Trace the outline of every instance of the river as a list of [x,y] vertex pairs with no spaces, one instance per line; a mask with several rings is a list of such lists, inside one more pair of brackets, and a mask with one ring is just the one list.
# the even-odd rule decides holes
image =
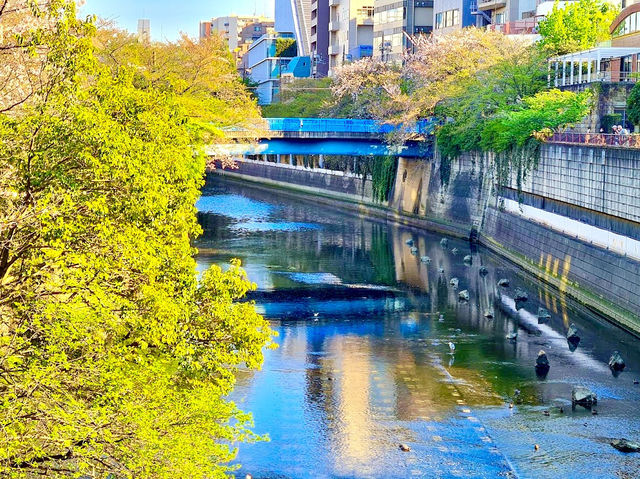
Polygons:
[[[268,434],[270,441],[239,445],[237,478],[250,473],[254,479],[342,478],[633,478],[640,477],[640,457],[619,452],[608,444],[614,438],[640,439],[640,384],[640,341],[609,323],[482,247],[473,250],[468,242],[436,234],[355,216],[279,192],[264,190],[214,177],[207,185],[197,206],[204,233],[197,243],[199,269],[240,257],[249,277],[259,287],[252,297],[277,332],[278,349],[266,351],[262,371],[240,371],[232,400],[254,416],[256,434]],[[580,384],[598,394],[597,416],[582,407],[571,409],[571,390]],[[606,364],[614,350],[620,351],[628,367],[616,377]],[[545,378],[537,375],[534,366],[539,350],[547,352],[551,367]],[[570,348],[565,337],[571,322],[579,329],[580,342],[576,349]],[[517,287],[527,292],[529,298],[516,309],[514,297]],[[538,307],[547,308],[552,318],[539,324]],[[469,291],[469,302],[458,299],[461,290]],[[497,286],[499,279],[509,279],[509,287]],[[458,287],[451,286],[451,278],[458,278]]]

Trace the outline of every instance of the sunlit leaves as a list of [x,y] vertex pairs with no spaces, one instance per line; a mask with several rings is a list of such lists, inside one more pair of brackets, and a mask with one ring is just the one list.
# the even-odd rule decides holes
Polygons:
[[[255,115],[253,102],[241,103],[246,93],[227,67],[218,78],[203,78],[189,89],[177,68],[155,77],[146,71],[142,83],[140,66],[130,62],[103,66],[93,58],[89,37],[93,27],[76,22],[72,2],[60,1],[36,12],[35,26],[23,35],[38,40],[35,59],[55,76],[48,76],[28,99],[0,117],[0,476],[6,477],[108,477],[164,478],[185,477],[223,477],[238,441],[257,439],[247,428],[251,419],[222,397],[232,389],[235,367],[259,367],[263,348],[272,338],[267,322],[257,314],[251,302],[237,302],[252,287],[237,262],[226,272],[214,267],[198,282],[191,240],[200,232],[194,207],[203,179],[205,160],[198,152],[205,137],[197,129],[216,130],[234,120],[227,116],[232,107],[236,118]],[[200,47],[186,43],[172,47],[172,58],[206,60],[188,49]],[[223,47],[209,46],[211,56],[228,57]],[[213,75],[221,63],[205,74]]]

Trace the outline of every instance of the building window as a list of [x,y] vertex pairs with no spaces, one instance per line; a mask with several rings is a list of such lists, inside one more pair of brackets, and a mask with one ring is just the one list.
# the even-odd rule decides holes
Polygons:
[[494,23],[497,24],[504,24],[505,22],[505,14],[503,13],[496,13]]
[[623,20],[619,24],[614,31],[612,35],[615,37],[637,32],[640,30],[640,12],[632,13]]
[[436,13],[435,18],[435,24],[434,28],[438,29],[443,28],[455,26],[460,24],[460,13],[459,9],[454,9],[443,12]]
[[414,5],[416,7],[421,8],[419,7],[433,8],[434,4],[434,1],[432,0],[415,0]]

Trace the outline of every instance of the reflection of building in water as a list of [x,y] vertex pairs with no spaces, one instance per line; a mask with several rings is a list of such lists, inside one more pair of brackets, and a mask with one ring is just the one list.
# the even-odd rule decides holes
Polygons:
[[336,413],[341,427],[333,429],[339,435],[335,439],[340,445],[340,453],[336,457],[337,461],[335,467],[340,474],[348,474],[355,469],[370,462],[372,455],[376,453],[373,441],[374,426],[370,419],[370,381],[372,366],[372,353],[369,340],[365,338],[354,336],[335,337],[331,343],[330,349],[336,352],[336,367],[340,371],[338,387],[335,392],[337,396],[335,400],[337,409]]

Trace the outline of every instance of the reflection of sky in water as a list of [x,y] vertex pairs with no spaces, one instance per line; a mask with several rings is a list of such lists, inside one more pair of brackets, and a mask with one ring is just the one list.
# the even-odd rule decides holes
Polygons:
[[278,209],[275,205],[250,199],[239,195],[217,195],[215,196],[202,196],[196,204],[198,211],[208,213],[227,216],[235,219],[242,220],[257,218],[263,218],[267,216]]
[[318,225],[308,223],[286,222],[251,221],[245,221],[232,225],[231,230],[238,230],[254,232],[279,231],[295,231],[313,229],[319,229]]
[[342,283],[340,278],[331,273],[293,273],[279,272],[279,274],[283,274],[288,276],[291,279],[296,282],[307,284],[328,285],[337,285]]

